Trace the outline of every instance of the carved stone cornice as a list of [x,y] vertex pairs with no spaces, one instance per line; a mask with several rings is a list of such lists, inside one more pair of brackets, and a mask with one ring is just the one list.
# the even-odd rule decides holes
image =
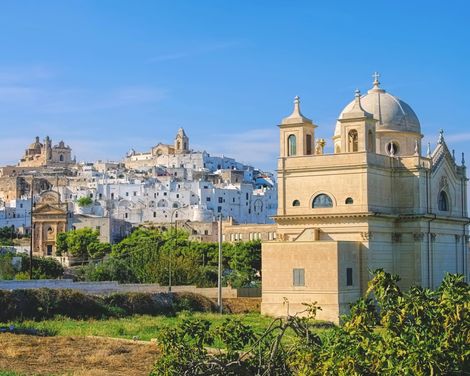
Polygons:
[[392,242],[396,243],[401,242],[402,236],[402,234],[397,232],[395,232],[391,234],[391,238]]
[[366,232],[362,232],[361,235],[363,240],[371,240],[373,236],[373,233],[370,231]]

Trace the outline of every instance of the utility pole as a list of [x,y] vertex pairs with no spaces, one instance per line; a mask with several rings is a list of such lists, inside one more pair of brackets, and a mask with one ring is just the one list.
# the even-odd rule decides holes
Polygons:
[[30,190],[30,199],[31,203],[30,212],[30,232],[31,230],[30,239],[30,249],[29,256],[30,260],[29,271],[29,277],[31,281],[33,277],[33,244],[34,230],[33,215],[34,203],[33,205],[34,197],[33,199],[34,191],[34,176],[32,176]]
[[[172,284],[172,269],[171,271],[172,263],[172,253],[170,248],[169,259],[169,283],[168,292],[171,292]],[[175,224],[174,228],[175,246],[175,252],[177,249],[177,219],[174,224]]]
[[218,296],[217,300],[219,308],[219,312],[221,315],[223,310],[222,297],[222,215],[219,216],[218,231],[218,284]]

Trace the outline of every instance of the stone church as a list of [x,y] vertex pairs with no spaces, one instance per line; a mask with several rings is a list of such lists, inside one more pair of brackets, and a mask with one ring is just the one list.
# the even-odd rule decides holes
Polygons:
[[469,279],[468,248],[467,180],[464,156],[458,161],[448,147],[441,131],[435,148],[422,152],[422,134],[419,120],[410,106],[381,87],[376,73],[372,88],[364,95],[357,91],[354,98],[339,115],[333,137],[333,154],[324,153],[325,139],[314,140],[316,125],[301,113],[299,97],[295,97],[293,113],[280,123],[280,157],[278,161],[278,213],[274,218],[277,224],[277,241],[264,242],[262,248],[262,313],[276,316],[291,315],[304,310],[303,302],[317,302],[322,308],[317,318],[338,322],[340,316],[366,291],[371,272],[380,267],[401,277],[401,287],[406,288],[412,285],[434,288],[438,286],[446,272],[463,274]]
[[76,163],[72,159],[71,152],[72,152],[71,148],[61,141],[56,145],[52,146],[52,140],[47,136],[42,144],[37,136],[34,142],[25,150],[25,154],[21,159],[18,165],[20,167],[65,167]]

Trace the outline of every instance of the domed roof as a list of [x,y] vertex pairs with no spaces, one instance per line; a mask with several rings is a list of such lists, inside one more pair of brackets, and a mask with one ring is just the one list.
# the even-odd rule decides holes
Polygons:
[[39,140],[39,137],[36,137],[34,142],[33,143],[29,145],[28,149],[31,150],[35,150],[40,149],[44,146],[43,145]]
[[[420,127],[420,123],[413,109],[406,103],[397,97],[387,92],[379,86],[378,76],[376,73],[373,87],[366,94],[361,96],[361,104],[364,110],[372,114],[377,121],[377,130],[387,130],[405,132],[421,133]],[[355,99],[345,107],[339,116],[339,119],[342,119],[344,114],[350,111],[354,107]],[[336,122],[335,136],[340,134],[340,121]]]

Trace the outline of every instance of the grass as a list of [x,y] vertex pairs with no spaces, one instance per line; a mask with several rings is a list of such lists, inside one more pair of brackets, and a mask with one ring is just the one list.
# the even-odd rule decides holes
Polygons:
[[141,315],[123,318],[112,318],[100,320],[93,319],[87,320],[75,320],[63,317],[58,317],[43,321],[32,321],[12,322],[0,324],[0,326],[6,326],[13,325],[17,328],[33,328],[39,331],[60,336],[96,336],[131,339],[136,338],[147,341],[157,337],[159,333],[162,329],[176,327],[182,320],[191,316],[197,318],[210,320],[214,328],[220,326],[227,317],[238,318],[245,324],[250,325],[256,333],[262,333],[269,325],[273,319],[256,313],[242,314],[232,314],[222,315],[210,313],[182,313],[176,316],[155,316]]
[[[185,318],[191,317],[209,320],[212,324],[212,329],[221,326],[226,318],[230,317],[239,319],[243,324],[251,326],[256,334],[262,334],[269,326],[272,323],[273,319],[269,317],[263,316],[258,313],[236,314],[227,314],[221,315],[213,313],[187,313],[183,312],[175,316],[157,316],[139,315],[123,318],[112,318],[99,320],[95,319],[85,320],[75,320],[63,317],[58,317],[43,321],[32,321],[12,322],[1,324],[7,326],[12,324],[19,328],[33,328],[43,333],[47,333],[51,335],[79,337],[88,336],[93,336],[117,338],[130,339],[137,339],[147,341],[158,337],[158,334],[165,328],[177,327]],[[293,333],[288,331],[285,338],[288,341],[293,338]],[[326,329],[317,329],[318,333]],[[216,342],[215,347],[219,347]]]

